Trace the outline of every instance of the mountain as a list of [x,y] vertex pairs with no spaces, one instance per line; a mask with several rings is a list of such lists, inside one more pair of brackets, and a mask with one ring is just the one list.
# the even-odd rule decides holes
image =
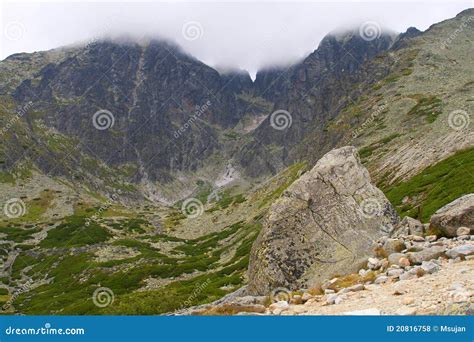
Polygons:
[[[213,301],[246,285],[251,247],[262,228],[268,227],[265,220],[271,205],[288,197],[287,188],[306,174],[327,151],[353,144],[365,168],[402,218],[410,215],[424,223],[440,208],[465,194],[474,192],[474,144],[471,118],[474,77],[472,33],[474,12],[471,8],[422,32],[412,28],[398,36],[386,30],[364,39],[358,29],[329,33],[309,56],[291,67],[259,71],[254,83],[245,72],[220,73],[165,41],[98,40],[84,46],[70,46],[44,52],[15,54],[0,62],[0,201],[4,211],[0,225],[0,298],[8,312],[32,314],[158,314]],[[97,306],[97,294],[105,288],[114,305]]]

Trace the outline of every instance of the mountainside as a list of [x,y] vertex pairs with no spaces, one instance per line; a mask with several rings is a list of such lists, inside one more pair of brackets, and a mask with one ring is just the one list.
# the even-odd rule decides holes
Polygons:
[[[325,238],[301,241],[295,236],[279,244],[273,241],[273,223],[284,233],[314,229],[306,214],[322,214],[317,202],[323,189],[330,193],[331,185],[313,166],[329,151],[346,146],[371,174],[370,193],[395,208],[401,218],[409,216],[426,224],[437,210],[461,196],[474,192],[474,138],[472,122],[474,87],[474,9],[469,9],[422,32],[412,28],[398,35],[386,30],[365,37],[359,29],[329,33],[309,56],[293,66],[259,71],[254,83],[245,72],[222,74],[192,57],[170,42],[158,41],[97,40],[85,46],[71,46],[44,52],[15,54],[0,62],[0,202],[3,208],[0,224],[0,302],[8,313],[45,314],[159,314],[214,301],[249,284],[248,268],[253,244],[261,230],[273,249],[261,252],[280,256],[293,247],[294,256],[316,244],[310,262],[316,266],[320,251],[329,255],[336,240],[353,242],[363,257],[369,252],[359,247],[376,237],[353,236],[357,230],[337,221],[327,224],[335,230]],[[292,218],[268,224],[271,211],[299,196],[301,184],[313,184],[317,179],[325,184],[308,190],[312,195]],[[300,278],[292,265],[286,265],[285,286],[296,289],[315,277]],[[357,210],[355,205],[342,194],[327,212]],[[379,233],[375,225],[354,212],[351,216],[375,235]],[[359,162],[337,168],[351,185],[351,171]],[[96,305],[99,294],[111,299],[106,306]],[[325,170],[327,159],[317,165]]]

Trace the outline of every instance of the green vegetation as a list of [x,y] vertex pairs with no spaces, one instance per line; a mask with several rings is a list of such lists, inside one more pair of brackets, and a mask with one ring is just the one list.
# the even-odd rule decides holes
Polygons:
[[432,214],[437,210],[443,206],[465,194],[474,192],[474,148],[460,151],[448,158],[423,170],[422,172],[408,180],[394,185],[386,186],[382,186],[383,191],[402,217],[406,216],[415,217],[423,222],[427,222]]
[[266,205],[272,202],[279,197],[280,197],[283,192],[301,175],[303,171],[307,166],[305,162],[299,162],[301,163],[296,163],[285,170],[282,174],[281,178],[280,183],[276,189],[269,194],[264,198],[258,208],[262,208]]
[[424,117],[428,123],[433,123],[441,113],[441,108],[442,101],[437,96],[431,95],[416,94],[409,97],[417,101],[417,104],[413,107],[410,110],[407,114],[410,117]]
[[7,240],[13,241],[19,243],[32,238],[32,235],[40,231],[42,229],[36,227],[32,228],[23,228],[16,226],[9,226],[5,227],[0,227],[0,233],[3,233],[7,234]]
[[0,183],[6,183],[15,184],[15,179],[12,173],[6,172],[0,172]]
[[359,155],[362,160],[366,159],[372,155],[374,151],[387,144],[393,140],[400,136],[400,134],[396,133],[395,133],[380,139],[380,140],[373,143],[368,146],[364,147],[359,150]]
[[[101,314],[105,313],[130,314],[165,313],[182,307],[215,300],[242,284],[244,273],[248,266],[250,248],[260,229],[259,222],[250,223],[238,222],[220,231],[190,240],[161,235],[148,236],[144,235],[131,239],[124,238],[113,241],[111,245],[128,247],[138,251],[139,255],[124,259],[98,262],[90,252],[50,254],[42,252],[33,256],[20,252],[12,268],[12,279],[18,280],[27,265],[32,267],[25,273],[35,279],[52,278],[53,283],[42,285],[17,297],[14,306],[27,314]],[[106,241],[110,236],[109,232],[92,221],[86,226],[86,216],[94,213],[98,209],[81,206],[74,216],[68,217],[65,222],[48,232],[47,238],[40,243],[40,247],[75,247],[95,244]],[[114,292],[115,303],[106,308],[99,308],[92,303],[92,295],[98,286],[108,287]],[[154,241],[166,241],[179,242],[170,255],[178,255],[174,257],[167,256],[142,239]],[[136,218],[124,221],[122,227],[114,227],[122,231],[133,232],[147,224],[146,220]],[[166,283],[156,291],[135,292],[144,285],[147,278],[163,279]],[[219,261],[224,253],[229,254],[225,262]],[[197,286],[200,292],[188,299]],[[177,277],[186,277],[169,283],[169,280]],[[190,278],[195,271],[202,273]]]
[[89,221],[87,225],[86,217],[74,215],[66,218],[65,222],[59,225],[55,228],[49,231],[47,237],[41,241],[40,246],[45,248],[60,247],[78,247],[102,242],[107,240],[112,235],[106,230],[93,221]]

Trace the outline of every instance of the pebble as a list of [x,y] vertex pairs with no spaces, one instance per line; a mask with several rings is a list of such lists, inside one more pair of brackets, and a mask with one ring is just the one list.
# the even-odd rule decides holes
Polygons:
[[463,245],[450,249],[446,252],[446,255],[451,258],[454,259],[458,257],[463,256],[473,255],[474,253],[474,245],[472,244],[463,244]]
[[353,311],[343,312],[342,315],[368,316],[377,316],[381,315],[381,313],[379,309],[375,308],[368,308],[370,309],[355,310]]
[[269,307],[270,310],[274,310],[279,309],[283,311],[284,310],[289,308],[289,305],[287,301],[279,301],[275,303],[272,303]]
[[416,315],[417,311],[417,309],[416,308],[408,307],[402,307],[396,310],[396,315],[407,316],[412,315]]
[[468,236],[470,233],[470,228],[466,227],[459,227],[456,232],[456,234],[458,237],[461,236]]
[[337,300],[338,296],[337,294],[329,294],[326,298],[326,303],[331,304],[335,304],[336,298]]
[[349,292],[352,292],[361,291],[365,289],[365,286],[362,284],[358,284],[351,286],[347,288],[348,293]]
[[376,284],[380,284],[385,283],[390,279],[386,276],[384,275],[380,275],[382,276],[377,277],[374,282]]
[[431,274],[436,272],[439,271],[440,267],[438,264],[433,261],[423,261],[421,267],[425,272]]
[[387,275],[391,277],[398,278],[404,273],[404,270],[402,269],[390,269],[389,271],[388,269]]
[[402,299],[401,303],[405,305],[409,305],[414,303],[415,301],[416,300],[412,297],[406,297]]

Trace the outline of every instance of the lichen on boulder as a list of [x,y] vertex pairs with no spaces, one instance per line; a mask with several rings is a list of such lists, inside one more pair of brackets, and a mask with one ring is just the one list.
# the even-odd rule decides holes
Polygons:
[[371,254],[375,241],[381,237],[388,234],[399,221],[399,217],[390,203],[382,192],[372,184],[367,170],[361,163],[357,151],[354,147],[345,147],[331,151],[322,157],[312,169],[296,180],[270,208],[265,218],[262,230],[251,251],[249,270],[249,292],[256,294],[267,294],[277,287],[284,287],[292,290],[316,286],[335,275],[345,274],[357,271]]

